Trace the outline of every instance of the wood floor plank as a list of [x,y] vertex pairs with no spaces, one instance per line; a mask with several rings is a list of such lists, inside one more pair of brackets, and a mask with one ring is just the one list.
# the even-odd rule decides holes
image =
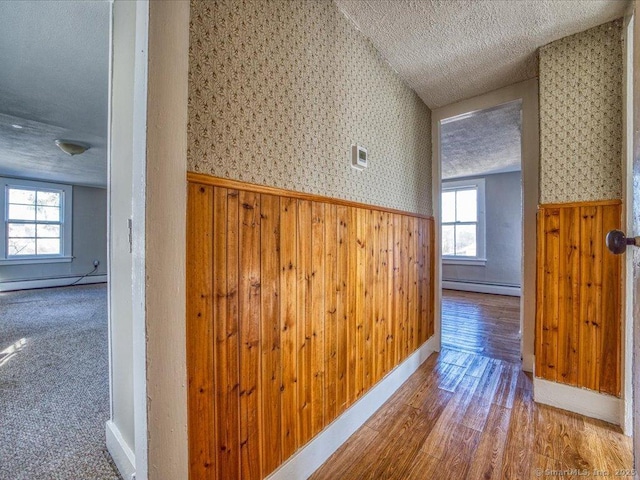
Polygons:
[[472,355],[473,360],[466,373],[467,375],[475,377],[482,377],[485,370],[489,363],[490,358],[488,357],[477,355]]
[[497,405],[509,408],[512,408],[515,397],[519,374],[521,367],[517,364],[503,364],[503,373],[500,377],[493,403]]
[[453,350],[445,350],[440,357],[440,361],[462,367],[469,367],[475,356],[471,354],[465,352]]
[[[533,400],[531,375],[521,371],[519,363],[477,354],[464,350],[443,348],[440,354],[432,354],[391,397],[311,478],[351,480],[372,479],[398,480],[417,479],[535,479],[535,469],[564,470],[591,468],[612,472],[618,469],[630,469],[633,461],[631,442],[617,427],[554,408],[536,405]],[[506,311],[515,299],[491,295],[487,302],[498,311],[503,300]],[[441,387],[455,387],[448,391]],[[495,320],[500,315],[491,315]]]
[[364,425],[353,435],[329,458],[325,464],[327,468],[323,468],[315,472],[309,480],[357,478],[357,471],[361,468],[361,463],[364,463],[368,450],[368,446],[375,441],[380,434],[376,431]]
[[447,475],[451,478],[467,478],[467,474],[471,465],[471,461],[480,441],[481,433],[475,429],[469,428],[461,424],[456,424],[452,429],[444,448],[444,454],[441,459],[440,466],[441,471],[447,472]]
[[413,465],[406,474],[405,480],[422,480],[434,478],[441,478],[440,464],[440,460],[419,450],[414,458]]
[[[407,471],[412,467],[413,460],[419,451],[426,437],[453,394],[444,391],[432,390],[430,401],[426,402],[423,409],[417,409],[416,416],[404,417],[408,420],[389,431],[385,431],[386,439],[386,445],[378,455],[374,464],[369,475],[363,475],[364,478],[376,479],[387,478],[398,475],[401,479]],[[405,439],[400,446],[397,441],[398,437]]]
[[501,478],[505,479],[527,479],[531,477],[532,468],[532,455],[534,451],[534,433],[536,429],[535,420],[535,408],[531,392],[523,389],[517,389],[517,393],[512,411],[506,443],[506,448],[502,463],[502,473]]
[[579,451],[585,452],[584,455],[592,459],[593,468],[602,471],[614,472],[617,470],[632,470],[631,465],[633,465],[632,442],[632,438],[622,434],[620,428],[597,419],[583,418],[584,429],[578,443],[578,447]]
[[447,290],[443,290],[442,309],[442,346],[452,350],[461,351],[516,363],[520,362],[520,298],[513,297]]
[[459,390],[450,401],[442,413],[436,424],[427,437],[421,449],[423,452],[440,459],[445,455],[446,444],[452,432],[452,428],[462,419],[467,407],[471,401],[474,393],[480,382],[480,378],[465,376],[460,383]]
[[502,362],[492,359],[484,373],[480,383],[474,394],[460,423],[468,427],[479,431],[483,430],[504,368]]
[[468,477],[485,479],[500,478],[502,470],[502,464],[511,414],[511,409],[494,404],[491,407],[478,447],[474,455],[469,471]]

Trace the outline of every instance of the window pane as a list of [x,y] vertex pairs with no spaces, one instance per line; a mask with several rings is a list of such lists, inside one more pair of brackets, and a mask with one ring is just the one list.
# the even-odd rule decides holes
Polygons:
[[53,207],[37,206],[37,221],[60,221],[60,207]]
[[17,237],[35,237],[36,229],[36,224],[24,224],[8,223],[8,238]]
[[35,239],[8,239],[8,256],[25,255],[36,255],[36,243]]
[[449,222],[455,222],[455,191],[446,191],[442,193],[442,222],[448,223]]
[[442,255],[455,255],[454,244],[455,226],[451,225],[442,225]]
[[28,220],[35,221],[35,207],[31,206],[9,204],[9,220]]
[[59,206],[60,202],[61,192],[54,192],[38,191],[37,196],[37,204],[47,206]]
[[477,249],[476,242],[476,225],[456,225],[456,235],[455,250],[457,256],[476,256]]
[[46,239],[38,239],[37,244],[37,254],[42,255],[60,255],[60,239]]
[[55,225],[41,224],[37,226],[37,236],[40,238],[60,238],[60,225]]
[[456,217],[456,221],[461,222],[473,222],[477,221],[477,189],[471,189],[461,190],[457,191]]
[[36,199],[36,190],[26,190],[14,188],[9,188],[9,203],[28,204],[34,204]]

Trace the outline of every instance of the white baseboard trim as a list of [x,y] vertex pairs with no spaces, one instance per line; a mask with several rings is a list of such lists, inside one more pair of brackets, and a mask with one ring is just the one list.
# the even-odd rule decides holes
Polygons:
[[268,477],[266,480],[300,480],[307,478],[318,468],[381,406],[388,400],[391,396],[419,367],[435,350],[436,336],[434,335],[401,364],[392,371],[366,394],[329,425],[304,447],[295,454]]
[[566,385],[534,377],[533,384],[534,400],[539,403],[548,405],[573,412],[590,417],[599,419],[616,425],[620,425],[622,403],[621,399],[612,396],[581,388]]
[[134,478],[135,472],[135,457],[133,452],[127,444],[121,434],[117,426],[110,420],[106,422],[106,446],[122,478],[126,480]]
[[445,289],[474,292],[501,295],[514,296],[521,297],[521,287],[499,285],[495,285],[480,283],[463,282],[443,280],[442,283],[442,288]]
[[0,292],[55,287],[68,286],[77,281],[79,282],[75,285],[79,285],[101,283],[107,283],[107,274],[102,275],[95,275],[87,276],[78,281],[81,277],[80,275],[72,276],[41,279],[14,281],[0,282]]
[[534,370],[535,360],[535,356],[531,354],[529,355],[524,355],[523,358],[522,363],[522,367],[523,371],[528,372],[533,372]]

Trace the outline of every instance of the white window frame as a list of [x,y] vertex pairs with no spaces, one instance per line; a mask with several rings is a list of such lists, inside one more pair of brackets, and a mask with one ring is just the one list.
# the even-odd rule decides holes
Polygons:
[[[485,178],[476,178],[470,179],[450,181],[442,181],[441,195],[448,191],[472,188],[476,188],[477,194],[477,221],[476,256],[460,256],[442,255],[442,264],[486,266],[486,223],[485,200]],[[445,222],[441,220],[441,229]]]
[[[0,177],[0,212],[2,212],[2,235],[0,235],[0,265],[19,265],[26,264],[47,263],[72,262],[72,217],[73,187],[69,185]],[[7,226],[8,220],[8,191],[10,187],[46,190],[62,191],[61,222],[61,253],[57,255],[30,255],[9,257],[7,253],[8,241],[8,230]]]

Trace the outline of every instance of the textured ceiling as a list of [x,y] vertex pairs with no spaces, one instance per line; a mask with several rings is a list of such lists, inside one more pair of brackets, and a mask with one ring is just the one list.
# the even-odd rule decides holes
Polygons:
[[521,170],[521,101],[516,101],[488,109],[456,117],[442,123],[441,128],[441,138],[442,178],[446,179],[493,174]]
[[439,107],[537,76],[536,49],[555,40],[623,16],[628,0],[531,0],[509,1],[485,0],[335,0],[338,6],[373,43],[389,63],[431,109]]
[[[109,1],[39,1],[0,1],[0,115],[0,174],[89,185],[105,186],[107,178],[106,147],[108,108]],[[72,158],[59,151],[52,141],[61,137],[90,144],[92,148],[84,154]],[[11,128],[11,123],[25,126],[22,130]]]

